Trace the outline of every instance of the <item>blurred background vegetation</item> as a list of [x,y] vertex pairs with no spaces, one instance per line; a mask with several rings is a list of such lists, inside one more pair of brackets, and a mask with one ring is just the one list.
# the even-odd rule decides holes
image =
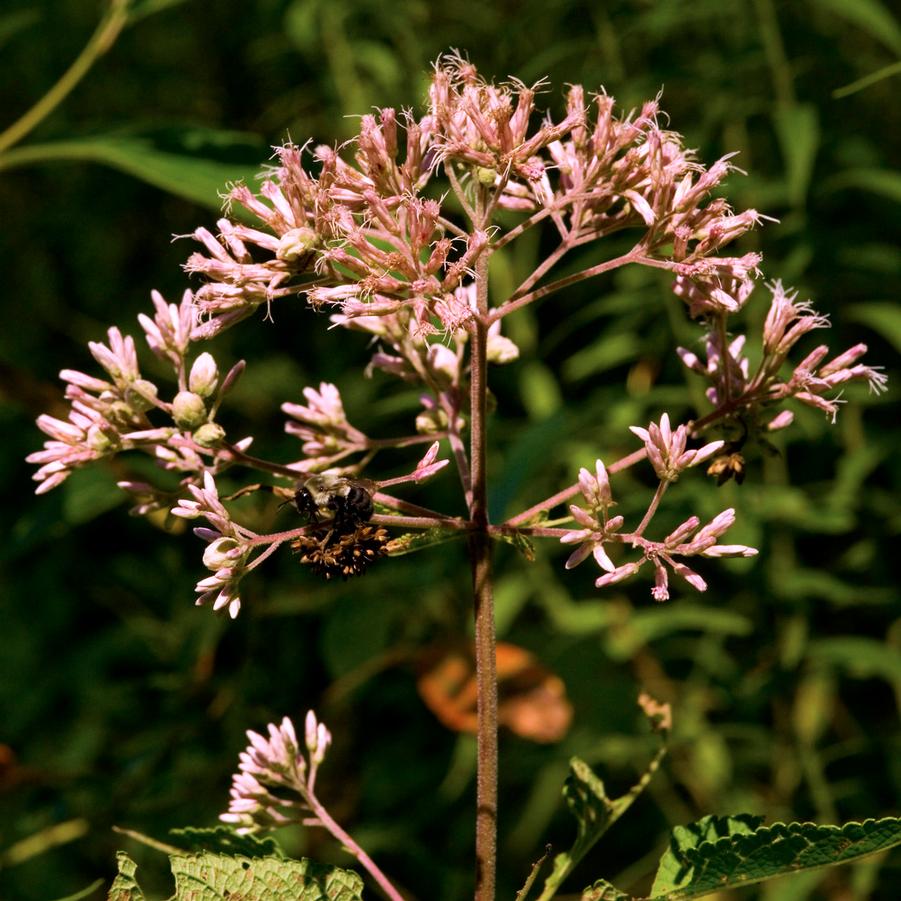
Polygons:
[[[568,736],[548,745],[502,735],[501,895],[510,899],[546,841],[563,848],[573,831],[558,795],[570,754],[580,754],[616,789],[628,786],[655,747],[634,703],[642,688],[675,705],[671,755],[646,795],[576,872],[573,893],[599,875],[640,893],[671,826],[711,812],[832,822],[900,812],[901,618],[897,589],[898,508],[897,353],[901,344],[901,228],[901,106],[897,103],[901,24],[878,0],[637,2],[354,0],[152,2],[63,104],[0,161],[0,259],[6,275],[0,336],[0,408],[5,535],[0,562],[3,643],[0,688],[0,898],[55,899],[112,874],[115,848],[128,847],[153,890],[169,892],[164,857],[110,831],[115,824],[164,839],[172,826],[212,824],[223,808],[245,729],[316,707],[337,738],[320,785],[333,812],[404,888],[435,901],[470,895],[475,742],[445,729],[418,698],[415,660],[422,647],[463,634],[468,622],[468,577],[461,548],[400,558],[344,585],[318,582],[285,555],[247,581],[247,603],[234,623],[192,606],[193,584],[203,574],[198,540],[130,517],[115,484],[129,461],[82,472],[37,500],[23,457],[42,443],[32,420],[43,411],[62,413],[59,368],[94,370],[85,345],[113,323],[134,334],[153,287],[177,301],[190,242],[169,240],[216,219],[217,191],[229,178],[248,177],[284,138],[334,143],[353,134],[356,115],[377,106],[420,106],[432,60],[452,46],[464,50],[488,77],[551,78],[542,102],[558,111],[565,82],[604,87],[629,109],[664,88],[663,107],[704,161],[740,150],[727,196],[776,218],[738,250],[762,249],[766,273],[800,289],[834,324],[828,339],[836,351],[862,340],[894,380],[881,400],[851,389],[836,426],[804,408],[773,454],[750,457],[746,483],[717,488],[698,471],[668,494],[660,524],[736,506],[735,539],[761,547],[758,560],[711,563],[704,596],[679,587],[668,605],[653,605],[645,581],[597,594],[587,567],[564,575],[562,548],[540,546],[532,564],[505,547],[498,553],[500,637],[532,651],[564,680],[576,715]],[[635,449],[626,427],[669,412],[687,418],[702,399],[671,351],[701,335],[658,272],[628,271],[583,285],[515,318],[508,330],[524,350],[520,362],[496,371],[493,517],[516,512],[572,481],[578,467]],[[351,419],[375,435],[402,432],[416,409],[415,392],[360,374],[368,356],[364,337],[332,332],[301,304],[281,303],[272,323],[254,319],[211,347],[223,367],[244,356],[249,368],[222,419],[233,437],[256,434],[261,455],[294,460],[298,449],[281,432],[278,404],[323,379],[341,386]],[[45,93],[85,45],[104,10],[99,0],[5,0],[0,13],[0,108],[7,124]],[[745,899],[897,899],[901,860],[897,854],[746,890]],[[536,235],[496,261],[496,296],[528,272],[542,248]],[[634,521],[650,497],[651,479],[639,468],[613,480],[619,511]],[[347,863],[340,850],[316,831],[281,835],[288,853]],[[287,527],[271,496],[241,501],[259,528]],[[453,481],[421,499],[456,511]],[[762,286],[746,322],[758,327],[766,308]]]

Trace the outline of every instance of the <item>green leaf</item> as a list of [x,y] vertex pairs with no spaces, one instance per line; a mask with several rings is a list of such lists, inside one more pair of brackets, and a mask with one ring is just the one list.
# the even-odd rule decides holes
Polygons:
[[684,854],[686,849],[695,848],[706,842],[714,842],[720,838],[738,835],[751,835],[763,822],[763,817],[741,814],[731,817],[708,816],[686,826],[677,826],[672,830],[669,846],[660,859],[651,894],[655,896],[678,887],[684,879]]
[[747,885],[798,871],[839,864],[901,844],[901,819],[889,818],[835,826],[822,826],[811,823],[776,824],[761,828],[759,818],[749,816],[729,817],[711,816],[689,826],[674,828],[669,848],[663,856],[652,889],[652,901],[682,901],[733,887]]
[[460,540],[467,534],[462,530],[456,530],[452,531],[440,528],[433,528],[413,533],[406,533],[393,537],[390,545],[389,556],[393,557],[402,556],[453,541]]
[[794,206],[803,206],[812,173],[817,150],[819,145],[819,125],[816,107],[810,105],[795,104],[777,109],[774,113],[774,120],[786,168],[786,175],[789,197]]
[[734,611],[685,603],[668,607],[658,607],[637,611],[624,621],[612,623],[605,640],[605,650],[616,659],[629,659],[639,649],[647,644],[671,633],[689,630],[700,630],[706,633],[725,635],[748,635],[754,627],[749,619]]
[[0,16],[0,48],[18,34],[41,20],[41,15],[37,9],[22,9]]
[[[352,871],[316,863],[307,859],[293,860],[276,857],[250,857],[203,853],[194,855],[171,855],[170,862],[176,888],[172,901],[224,901],[228,899],[247,898],[256,901],[361,901],[363,884],[359,875]],[[143,901],[144,896],[135,879],[136,865],[124,852],[118,852],[119,873],[110,890],[107,901]]]
[[867,88],[885,79],[901,74],[901,61],[897,61],[872,72],[852,82],[834,90],[831,95],[835,99],[840,99],[858,92]]
[[[625,795],[611,800],[606,794],[604,784],[584,761],[576,757],[571,759],[569,773],[563,787],[564,800],[577,822],[577,835],[570,851],[555,855],[552,873],[548,877],[538,901],[548,901],[556,892],[568,875],[601,837],[633,803],[645,788],[658,768],[666,752],[665,746],[660,749],[638,781]],[[608,901],[618,901],[629,896],[600,894],[596,897]]]
[[169,834],[173,844],[187,851],[195,853],[204,852],[216,852],[224,854],[239,854],[249,858],[264,857],[285,857],[275,839],[271,837],[260,837],[252,835],[240,835],[227,825],[218,825],[210,828],[187,827],[170,830]]
[[90,521],[102,514],[122,504],[126,495],[116,486],[116,477],[108,470],[99,466],[76,471],[64,482],[62,508],[64,521],[72,525],[79,525]]
[[363,887],[362,878],[352,871],[318,864],[307,859],[287,860],[276,858],[249,858],[206,853],[198,855],[171,857],[170,861],[176,884],[175,901],[223,901],[227,898],[243,897],[257,901],[361,901]]
[[864,303],[851,305],[847,312],[847,318],[863,323],[892,344],[896,351],[901,352],[901,307],[885,301],[885,303]]
[[564,361],[562,368],[563,379],[568,382],[578,382],[590,376],[595,376],[632,360],[637,356],[640,345],[637,336],[627,333],[607,335],[595,341],[588,347],[574,354]]
[[887,169],[869,168],[858,168],[846,170],[825,181],[824,189],[828,191],[849,190],[864,190],[897,202],[901,202],[901,172]]
[[882,43],[896,54],[901,55],[901,27],[888,9],[877,0],[815,0],[818,5],[865,31],[874,39]]
[[808,651],[809,659],[813,662],[842,669],[851,676],[857,678],[882,678],[890,684],[901,687],[901,656],[896,648],[872,638],[853,636],[843,636],[818,640],[810,643]]
[[133,0],[132,5],[129,11],[129,25],[132,25],[141,19],[173,7],[184,3],[188,0]]
[[[0,157],[0,170],[31,164],[69,160],[101,163],[131,175],[168,192],[204,206],[219,209],[222,204],[221,194],[229,184],[242,181],[251,183],[259,170],[259,164],[249,165],[245,160],[249,145],[257,155],[260,146],[252,135],[193,128],[141,133],[112,134],[15,148]],[[233,154],[236,148],[242,149],[241,160],[230,162],[217,157]]]
[[118,873],[113,882],[107,897],[109,901],[144,901],[144,896],[135,879],[137,866],[125,851],[118,851],[117,860]]

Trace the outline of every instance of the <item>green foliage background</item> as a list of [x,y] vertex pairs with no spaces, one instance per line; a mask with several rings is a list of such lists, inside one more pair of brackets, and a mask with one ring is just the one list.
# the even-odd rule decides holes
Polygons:
[[[901,690],[901,609],[896,588],[898,533],[897,355],[901,342],[901,284],[898,68],[901,22],[876,0],[599,2],[428,3],[423,0],[227,0],[158,3],[160,10],[130,27],[67,101],[0,165],[0,259],[6,274],[0,340],[0,416],[5,537],[0,548],[3,644],[0,689],[0,897],[55,899],[115,872],[115,848],[128,847],[149,884],[167,892],[165,859],[110,831],[115,824],[164,838],[172,826],[211,824],[223,809],[244,730],[315,706],[337,737],[320,785],[333,812],[404,888],[436,901],[469,896],[471,878],[474,742],[445,731],[418,699],[409,652],[466,628],[468,576],[460,549],[399,559],[344,585],[320,584],[285,558],[248,583],[248,603],[234,624],[192,607],[193,584],[202,572],[198,542],[129,517],[114,484],[125,464],[83,472],[49,495],[35,500],[24,456],[42,442],[33,420],[42,411],[62,412],[58,369],[93,367],[85,346],[113,323],[134,334],[153,287],[175,301],[187,282],[179,268],[191,247],[169,238],[215,222],[216,186],[255,170],[283,138],[342,141],[373,105],[418,106],[432,60],[452,46],[466,51],[486,76],[551,77],[544,103],[557,109],[563,83],[603,86],[628,109],[664,88],[663,107],[704,161],[741,150],[728,190],[732,203],[778,217],[739,250],[763,249],[767,274],[794,285],[834,322],[828,339],[836,351],[862,340],[894,380],[881,400],[853,390],[836,426],[803,409],[775,455],[750,460],[746,484],[717,489],[698,472],[668,494],[664,520],[737,507],[736,540],[760,546],[761,558],[707,566],[708,593],[677,592],[667,605],[653,605],[644,582],[598,595],[586,568],[564,575],[561,549],[542,546],[530,565],[507,549],[498,554],[500,636],[533,650],[565,679],[577,716],[565,741],[542,747],[502,736],[501,897],[511,897],[546,841],[563,848],[572,830],[559,801],[569,756],[579,753],[615,788],[628,786],[655,748],[633,702],[642,688],[675,705],[671,756],[647,793],[575,873],[572,892],[601,876],[635,892],[645,890],[669,826],[708,814],[748,813],[825,822],[898,814],[901,774],[897,713]],[[661,414],[689,416],[701,390],[682,373],[671,348],[700,336],[664,280],[652,273],[626,271],[521,313],[509,330],[524,350],[520,362],[496,373],[493,516],[514,512],[557,490],[598,455],[612,461],[636,446],[626,428]],[[250,367],[223,420],[233,436],[255,434],[262,454],[292,460],[295,449],[280,431],[278,404],[323,379],[341,386],[352,419],[374,433],[394,434],[416,409],[415,393],[359,374],[368,354],[362,338],[333,332],[301,305],[280,304],[273,323],[256,320],[221,338],[212,349],[223,367],[244,356]],[[11,122],[44,93],[82,48],[102,10],[95,0],[7,0],[0,12],[0,111]],[[747,899],[891,898],[901,878],[898,854],[746,890]],[[537,239],[496,260],[497,296],[529,272],[541,248]],[[650,498],[647,474],[638,470],[613,480],[620,511],[633,520]],[[348,859],[318,832],[281,835],[286,851],[348,865]],[[285,520],[263,495],[242,502],[260,528]],[[451,479],[427,500],[456,510]],[[874,73],[883,73],[859,90],[835,92]],[[760,324],[761,297],[747,317]]]

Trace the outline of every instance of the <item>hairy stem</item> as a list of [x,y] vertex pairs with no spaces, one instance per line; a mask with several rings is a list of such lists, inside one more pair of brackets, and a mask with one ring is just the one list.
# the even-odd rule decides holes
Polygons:
[[607,272],[638,260],[634,249],[628,253],[581,271],[554,281],[518,297],[508,300],[491,312],[489,321],[493,322],[524,306],[541,298],[571,285]]
[[[507,520],[503,525],[507,527],[521,526],[540,514],[546,512],[578,495],[580,491],[580,484],[577,482],[573,484]],[[640,449],[607,466],[608,473],[615,473],[626,469],[644,459],[647,455],[645,448]]]
[[354,840],[330,815],[311,791],[305,794],[305,799],[320,826],[325,829],[344,846],[347,851],[355,857],[378,885],[386,897],[392,901],[404,901],[403,897],[381,870],[368,855]]
[[471,477],[472,500],[470,515],[473,527],[469,540],[474,600],[476,672],[478,696],[476,854],[475,898],[479,901],[494,901],[495,891],[498,773],[496,644],[492,588],[491,543],[488,528],[486,457],[487,365],[488,253],[480,255],[476,265],[478,314],[471,339]]
[[559,244],[557,248],[542,261],[525,281],[519,286],[510,299],[514,300],[528,292],[571,248],[571,244],[566,239]]
[[655,494],[646,512],[634,534],[637,538],[641,536],[655,514],[664,493],[669,485],[669,481],[662,480],[658,484]]

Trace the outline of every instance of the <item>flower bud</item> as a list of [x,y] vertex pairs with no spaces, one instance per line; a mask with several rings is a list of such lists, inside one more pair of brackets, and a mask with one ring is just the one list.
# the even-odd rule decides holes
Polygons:
[[105,411],[105,416],[111,423],[121,426],[133,426],[135,418],[135,412],[132,406],[124,401],[116,400],[109,404]]
[[305,227],[299,227],[286,232],[279,240],[276,255],[278,259],[287,262],[293,262],[316,248],[319,242],[318,234],[312,229]]
[[246,367],[246,363],[243,359],[234,364],[226,375],[223,381],[221,390],[222,396],[231,390],[243,373]]
[[427,358],[429,368],[443,387],[450,387],[456,384],[459,376],[459,362],[456,354],[443,344],[433,344],[428,347]]
[[175,397],[172,403],[172,415],[175,422],[180,428],[194,430],[203,424],[207,418],[207,411],[203,398],[198,394],[191,391],[181,391]]
[[443,410],[435,408],[436,409],[424,410],[418,414],[415,421],[416,431],[420,434],[431,434],[446,430],[448,425],[448,420],[447,416]]
[[485,187],[490,187],[494,185],[497,177],[497,173],[495,169],[487,167],[477,167],[476,172],[476,177],[479,184]]
[[203,563],[209,570],[216,571],[231,566],[243,555],[243,550],[235,539],[228,537],[221,537],[208,545],[203,554]]
[[193,432],[193,437],[195,442],[202,447],[207,448],[213,448],[222,441],[226,434],[224,428],[218,424],[213,422],[207,422]]
[[504,364],[515,361],[519,356],[519,349],[513,341],[500,334],[500,321],[496,321],[488,331],[486,352],[488,362],[495,364]]
[[95,424],[90,426],[87,432],[87,438],[86,443],[91,449],[99,453],[104,453],[110,449],[114,444],[115,435],[110,434],[104,430],[99,425]]
[[189,389],[202,398],[208,398],[214,393],[218,380],[219,372],[215,361],[211,354],[204,352],[197,357],[191,369],[189,377]]
[[127,398],[133,409],[137,412],[144,412],[155,405],[158,393],[157,386],[145,379],[137,379],[130,384],[127,394]]

